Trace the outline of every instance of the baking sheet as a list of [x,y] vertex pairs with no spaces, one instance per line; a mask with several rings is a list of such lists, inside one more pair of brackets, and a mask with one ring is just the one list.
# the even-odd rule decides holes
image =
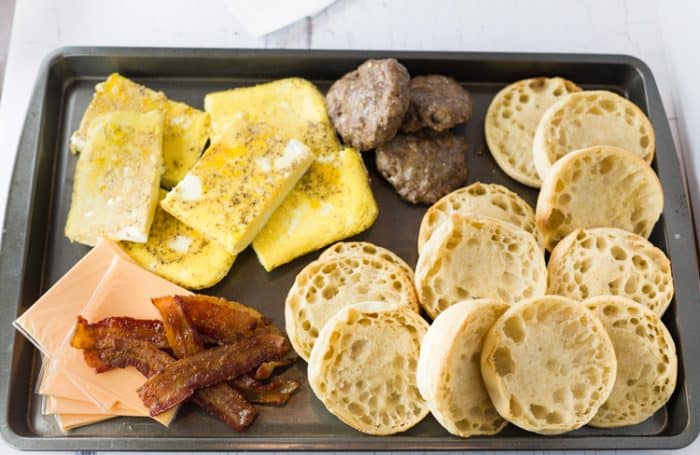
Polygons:
[[[65,48],[48,57],[39,74],[21,140],[8,203],[3,250],[0,255],[1,345],[9,347],[1,354],[0,391],[0,429],[9,443],[21,448],[51,450],[221,450],[249,449],[400,450],[671,448],[686,445],[698,435],[700,413],[694,396],[699,390],[700,365],[687,360],[700,358],[700,323],[697,262],[688,204],[674,145],[653,76],[644,63],[627,56],[587,55],[326,51],[88,48]],[[118,418],[62,434],[51,416],[41,415],[41,398],[33,393],[41,358],[25,339],[10,329],[10,323],[88,251],[86,247],[68,242],[62,232],[69,206],[75,158],[68,150],[68,140],[92,96],[94,85],[114,71],[201,109],[204,93],[291,76],[306,77],[325,90],[330,83],[368,58],[396,56],[412,75],[438,73],[455,77],[473,96],[473,119],[455,130],[467,138],[468,183],[476,181],[499,183],[518,193],[534,206],[537,192],[508,178],[489,155],[483,136],[483,118],[491,98],[506,84],[521,78],[543,75],[561,75],[587,88],[605,88],[627,96],[648,114],[656,131],[657,151],[654,164],[665,190],[665,211],[651,238],[672,260],[677,295],[663,319],[677,342],[680,363],[679,384],[669,404],[644,424],[620,429],[583,428],[567,435],[547,437],[530,434],[511,425],[497,436],[460,439],[449,435],[430,417],[406,433],[389,437],[376,437],[360,434],[335,418],[316,400],[306,382],[285,408],[261,407],[257,423],[244,433],[235,433],[219,421],[186,404],[168,430],[147,419]],[[229,275],[218,285],[205,291],[254,306],[283,326],[284,298],[296,274],[320,253],[312,253],[266,274],[249,248],[239,256]],[[364,155],[380,210],[376,224],[357,238],[390,248],[413,266],[417,258],[416,244],[419,222],[426,208],[403,202],[375,170],[373,152]],[[304,379],[306,364],[300,360],[287,374]]]

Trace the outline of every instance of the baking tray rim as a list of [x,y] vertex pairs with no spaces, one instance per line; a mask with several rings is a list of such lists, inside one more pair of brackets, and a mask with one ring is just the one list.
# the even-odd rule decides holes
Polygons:
[[[36,182],[38,134],[30,133],[41,125],[50,70],[63,59],[76,57],[169,58],[233,58],[266,56],[284,58],[324,57],[365,58],[391,56],[400,59],[423,59],[459,61],[469,60],[561,63],[606,64],[614,63],[628,66],[637,72],[642,79],[650,119],[655,125],[657,136],[663,135],[671,141],[673,156],[665,169],[673,174],[682,172],[671,137],[661,98],[650,68],[644,61],[634,56],[621,54],[492,52],[357,50],[257,49],[125,47],[91,47],[65,46],[50,52],[43,60],[33,89],[18,145],[8,196],[0,257],[0,296],[12,302],[12,311],[0,311],[0,324],[8,329],[16,314],[27,260],[28,242]],[[485,450],[619,449],[682,448],[694,441],[700,432],[700,409],[695,402],[695,392],[700,392],[697,375],[693,375],[691,384],[687,367],[683,382],[678,386],[686,388],[688,408],[688,423],[680,432],[667,436],[607,436],[543,437],[535,435],[512,437],[498,441],[507,441],[507,446],[494,447],[494,437],[469,438],[468,448],[460,438],[435,440],[418,436],[404,436],[389,438],[334,438],[323,440],[313,437],[234,437],[229,438],[195,437],[124,437],[120,438],[69,436],[47,437],[30,437],[18,433],[9,422],[7,398],[0,400],[0,433],[8,444],[21,450],[162,450],[185,451],[240,450]],[[7,347],[0,354],[0,393],[9,394],[11,365],[16,337],[21,336],[13,330],[0,330],[0,344]],[[689,210],[687,189],[681,181],[681,213],[676,216],[691,224],[678,232],[693,243],[685,246],[691,260],[690,274],[698,275],[696,247]],[[691,357],[686,354],[692,343],[682,343],[686,356],[684,368]],[[674,218],[665,212],[666,223]],[[698,296],[698,289],[690,292]],[[688,336],[678,327],[684,338]],[[30,159],[19,159],[21,155]],[[694,338],[700,342],[700,335]]]

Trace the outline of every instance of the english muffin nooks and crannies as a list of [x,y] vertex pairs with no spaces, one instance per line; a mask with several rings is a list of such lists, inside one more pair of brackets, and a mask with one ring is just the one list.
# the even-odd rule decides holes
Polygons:
[[421,222],[418,239],[418,248],[419,254],[437,227],[453,213],[478,218],[492,218],[509,223],[530,233],[537,238],[539,234],[536,228],[535,219],[535,213],[532,207],[515,193],[500,185],[477,182],[466,187],[456,190],[440,199],[428,209]]
[[670,333],[656,314],[647,308],[628,298],[616,296],[598,296],[583,302],[602,322],[612,341],[618,361],[617,376],[612,392],[590,423],[592,426],[610,428],[637,424],[650,417],[667,402],[674,391],[677,379],[677,359],[675,345]]
[[409,276],[397,265],[374,255],[357,253],[353,255],[349,254],[322,259],[310,263],[298,274],[285,302],[285,321],[286,331],[293,347],[300,357],[307,360],[317,337],[327,320],[342,308],[354,303],[366,301],[379,301],[387,304],[394,303],[406,306],[417,314],[419,309],[416,293]]
[[536,188],[542,184],[534,164],[533,155],[533,139],[540,120],[547,109],[568,94],[581,91],[579,87],[572,82],[558,77],[539,77],[519,81],[507,86],[496,95],[489,106],[484,123],[486,140],[491,153],[501,169],[512,178],[521,183]]
[[620,229],[610,228],[598,228],[594,229],[577,229],[559,242],[552,252],[548,265],[548,294],[562,295],[579,301],[591,297],[610,294],[628,297],[650,309],[658,315],[662,315],[672,300],[674,288],[670,262],[663,251],[653,245],[643,237]]
[[406,262],[393,252],[380,246],[368,242],[354,241],[349,242],[339,242],[326,249],[319,257],[319,260],[323,260],[338,256],[349,254],[361,254],[375,256],[393,263],[399,267],[413,280],[414,271]]
[[484,337],[493,324],[509,306],[504,303],[489,299],[461,301],[441,313],[430,326],[421,346],[420,356],[417,370],[417,385],[432,414],[444,428],[452,434],[463,437],[478,435],[490,435],[498,433],[507,423],[498,413],[490,400],[482,379],[480,361]]
[[377,435],[387,435],[405,431],[417,424],[428,414],[429,410],[416,385],[416,372],[421,342],[428,328],[427,322],[417,313],[405,305],[382,302],[364,302],[345,307],[329,319],[321,331],[309,358],[308,371],[309,383],[313,391],[331,413],[350,426],[362,432]]
[[577,429],[589,422],[608,398],[615,383],[617,364],[613,345],[601,321],[581,303],[561,296],[545,296],[522,301],[508,309],[490,329],[484,341],[481,363],[482,375],[489,395],[499,414],[512,423],[526,430],[546,435],[559,434]]
[[546,287],[546,267],[542,250],[532,235],[509,224],[493,219],[477,219],[454,214],[439,226],[425,245],[416,267],[415,280],[420,303],[430,317],[434,318],[448,307],[461,300],[477,298],[495,298],[511,305],[524,298],[544,295]]
[[663,209],[663,192],[658,178],[650,166],[632,152],[612,146],[596,146],[569,153],[556,163],[544,181],[538,197],[536,209],[536,223],[546,248],[551,251],[557,242],[577,228],[612,227],[623,229],[648,238]]
[[655,150],[655,136],[651,123],[643,112],[632,102],[614,93],[607,91],[600,90],[573,93],[557,102],[546,111],[538,125],[534,138],[533,149],[534,164],[541,179],[546,178],[554,164],[569,152],[594,146],[606,145],[618,147],[628,150],[648,163],[652,161]]

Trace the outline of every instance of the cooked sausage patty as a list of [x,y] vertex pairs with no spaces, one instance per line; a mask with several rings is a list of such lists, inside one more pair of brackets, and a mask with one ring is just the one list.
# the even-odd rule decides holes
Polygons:
[[345,75],[331,86],[326,96],[330,118],[344,142],[361,151],[372,149],[393,138],[400,127],[409,105],[409,85],[410,77],[406,68],[394,59],[385,59],[381,60],[369,60],[363,63],[355,70]]
[[469,93],[452,78],[440,75],[415,76],[410,83],[410,105],[400,130],[406,132],[413,132],[425,127],[438,131],[443,131],[470,119],[472,108],[472,102]]
[[438,133],[428,130],[407,134],[399,134],[392,140],[376,149],[376,162],[379,172],[391,183],[402,198],[412,203],[432,204],[448,193],[462,186],[466,182],[467,172],[465,153],[467,146],[466,140],[449,132]]

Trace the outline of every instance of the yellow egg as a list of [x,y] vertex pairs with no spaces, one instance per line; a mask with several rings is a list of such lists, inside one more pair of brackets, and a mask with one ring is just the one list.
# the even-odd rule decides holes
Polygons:
[[[205,145],[209,135],[210,119],[208,114],[182,103],[169,100],[162,92],[157,92],[136,83],[118,74],[114,73],[96,86],[94,96],[83,117],[79,128],[71,137],[69,148],[75,153],[81,152],[85,145],[88,130],[96,117],[107,112],[122,111],[147,112],[158,109],[163,115],[163,159],[164,171],[161,184],[169,189],[182,179],[199,157]],[[123,137],[124,131],[114,131],[115,141]]]
[[[75,169],[71,204],[65,228],[65,234],[70,240],[93,246],[100,237],[146,243],[157,203],[162,163],[162,114],[155,110],[147,113],[128,111],[112,112],[95,117],[88,130],[83,149]],[[114,131],[119,132],[115,138]]]
[[[218,245],[208,240],[198,232],[177,220],[159,207],[157,207],[147,243],[119,242],[120,247],[134,260],[144,268],[188,289],[200,289],[210,287],[217,283],[227,274],[235,260],[236,256],[228,253]],[[167,193],[162,189],[160,195],[161,200]]]
[[162,208],[178,219],[218,244],[230,254],[236,254],[247,247],[314,160],[315,156],[304,144],[295,139],[284,140],[270,126],[260,123],[251,123],[238,126],[216,136],[203,156],[177,185],[172,189],[161,203]]
[[205,109],[211,116],[213,137],[246,122],[262,122],[271,126],[285,140],[296,139],[307,145],[317,158],[260,232],[253,242],[253,247],[264,268],[269,271],[300,256],[365,230],[376,220],[378,209],[370,188],[367,173],[359,153],[351,148],[342,149],[327,115],[324,97],[311,82],[298,78],[289,78],[249,87],[208,94],[205,98]]

